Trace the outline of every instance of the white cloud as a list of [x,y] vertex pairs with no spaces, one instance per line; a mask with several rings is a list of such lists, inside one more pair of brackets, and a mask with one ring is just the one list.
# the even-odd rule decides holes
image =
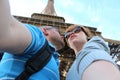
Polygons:
[[75,23],[75,21],[73,17],[68,16],[64,16],[66,24],[67,23]]
[[[36,3],[33,4],[33,6],[31,6],[31,9],[34,9],[31,12],[34,12],[34,13],[41,13],[45,8],[47,4],[45,2],[42,2],[42,1],[37,1]],[[34,6],[34,7],[33,7]]]
[[74,0],[63,0],[63,2],[61,4],[65,7],[69,7],[74,5]]
[[[44,9],[46,5],[44,4],[46,3],[38,0],[34,1],[30,1],[30,0],[29,1],[29,4],[26,4],[26,1],[20,0],[10,0],[11,11],[12,15],[16,15],[30,17],[31,15],[31,14],[35,13],[39,13]],[[31,3],[33,4],[30,4]],[[17,7],[16,8],[16,6],[17,6]],[[27,1],[28,1],[28,0],[27,0]]]

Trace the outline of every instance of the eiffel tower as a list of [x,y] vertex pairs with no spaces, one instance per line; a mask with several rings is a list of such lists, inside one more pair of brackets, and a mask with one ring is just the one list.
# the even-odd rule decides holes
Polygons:
[[48,0],[48,3],[46,7],[41,13],[41,14],[45,14],[57,16],[54,6],[54,0]]
[[[69,26],[73,24],[71,23],[65,23],[65,21],[64,17],[58,16],[56,13],[54,6],[54,0],[48,0],[48,2],[45,8],[41,13],[42,14],[38,13],[33,13],[31,16],[31,18],[27,17],[17,16],[13,16],[23,23],[27,23],[32,24],[38,26],[42,26],[46,25],[56,27],[58,29],[59,29],[60,32],[64,34],[65,29]],[[98,29],[93,27],[82,25],[83,26],[88,27],[91,31],[94,36],[96,34],[102,37],[102,34],[101,36],[102,33],[96,30]],[[105,40],[106,41],[111,44],[120,44],[120,41],[110,39],[106,38],[103,37]]]
[[[65,29],[69,26],[73,24],[71,23],[65,23],[65,21],[64,17],[58,16],[56,13],[54,6],[54,0],[48,0],[48,2],[44,10],[40,13],[34,13],[31,15],[31,19],[30,17],[14,16],[16,18],[23,23],[26,23],[38,26],[38,27],[41,26],[52,26],[58,29],[60,29],[58,30],[62,33],[60,34],[64,34]],[[73,51],[70,49],[69,49],[65,50],[65,51],[61,53],[60,57],[61,63],[60,71],[61,75],[61,80],[65,80],[65,77],[68,70],[74,60],[75,56]],[[110,39],[105,38],[102,36],[102,33],[96,30],[98,29],[93,27],[82,25],[83,26],[88,27],[91,31],[93,35],[97,34],[97,35],[102,37],[104,38],[105,42],[106,41],[110,44],[120,44],[120,41],[118,41]],[[112,45],[111,48],[111,50],[116,48]],[[120,47],[119,45],[118,47]],[[116,49],[118,49],[117,47]]]

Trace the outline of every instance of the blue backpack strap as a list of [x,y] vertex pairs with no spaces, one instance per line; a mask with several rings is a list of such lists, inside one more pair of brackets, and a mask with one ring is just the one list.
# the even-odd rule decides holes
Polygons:
[[25,65],[25,70],[14,80],[28,80],[31,75],[39,71],[48,63],[51,58],[53,53],[54,53],[50,48],[49,44],[48,46],[48,42],[46,39],[44,46],[32,57],[27,61]]

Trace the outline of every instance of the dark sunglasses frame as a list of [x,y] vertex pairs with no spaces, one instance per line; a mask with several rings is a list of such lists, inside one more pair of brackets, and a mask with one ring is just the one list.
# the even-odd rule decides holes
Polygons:
[[67,32],[66,32],[64,37],[67,39],[70,37],[71,33],[79,33],[81,31],[85,32],[84,31],[80,26],[77,26],[77,27],[72,30],[73,31]]

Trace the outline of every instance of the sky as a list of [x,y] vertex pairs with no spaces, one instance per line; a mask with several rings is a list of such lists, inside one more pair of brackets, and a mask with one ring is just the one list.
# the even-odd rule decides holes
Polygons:
[[[88,26],[97,28],[97,32],[98,31],[102,32],[102,36],[109,39],[118,40],[120,41],[120,34],[119,30],[120,22],[120,0],[54,0],[54,4],[55,10],[58,16],[64,17],[65,18],[65,22],[68,23],[78,24]],[[41,13],[43,11],[47,4],[48,0],[8,0],[10,1],[11,13],[13,15],[27,17],[32,17],[30,16],[34,13]]]

